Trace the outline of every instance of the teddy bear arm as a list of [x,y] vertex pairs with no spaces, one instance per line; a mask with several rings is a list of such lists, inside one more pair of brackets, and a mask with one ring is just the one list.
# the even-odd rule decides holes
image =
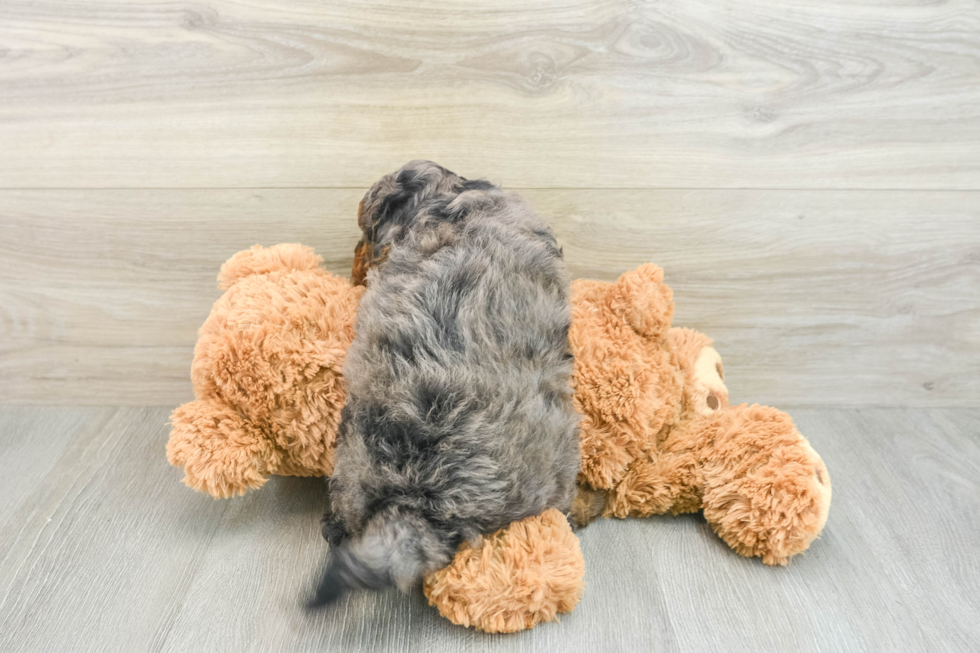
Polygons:
[[167,447],[168,461],[175,466],[182,467],[185,474],[184,483],[193,489],[210,494],[215,498],[226,498],[243,494],[248,490],[263,486],[271,469],[275,468],[277,456],[276,448],[261,431],[228,406],[214,401],[196,400],[177,408],[171,415],[172,428]]
[[698,511],[701,507],[701,495],[702,481],[696,454],[688,447],[666,447],[643,458],[634,461],[626,475],[618,485],[608,493],[605,515],[621,518],[634,517],[645,517],[667,513],[678,514]]
[[804,551],[819,534],[826,523],[831,497],[830,477],[822,460],[796,428],[788,415],[771,407],[742,404],[696,420],[690,425],[704,441],[699,454],[704,483],[703,506],[705,518],[720,537],[740,555],[761,557],[766,565],[785,565],[790,557]]

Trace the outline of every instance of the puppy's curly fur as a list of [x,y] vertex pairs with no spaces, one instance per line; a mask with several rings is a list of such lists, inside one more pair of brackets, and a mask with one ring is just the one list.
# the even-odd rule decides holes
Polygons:
[[553,507],[570,514],[580,463],[577,423],[569,383],[573,365],[567,338],[570,321],[570,283],[561,254],[549,229],[520,198],[485,181],[468,181],[431,162],[414,161],[380,181],[365,195],[358,220],[365,236],[358,248],[368,278],[344,372],[347,388],[324,534],[332,544],[331,558],[313,604],[327,604],[353,588],[411,587],[426,573],[448,565],[460,544]]

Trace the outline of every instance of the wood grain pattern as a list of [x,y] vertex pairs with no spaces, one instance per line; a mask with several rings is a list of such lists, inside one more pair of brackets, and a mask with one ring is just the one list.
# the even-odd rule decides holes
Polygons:
[[484,7],[462,2],[319,1],[203,0],[195,3],[4,0],[0,14],[0,187],[361,187],[410,158],[432,158],[459,170],[477,170],[509,185],[526,187],[871,188],[980,189],[980,15],[973,0],[802,3],[795,0],[755,0],[733,4],[704,0],[677,3],[583,0],[541,3],[505,0]]
[[560,621],[512,636],[486,636],[450,625],[419,594],[354,594],[333,610],[309,616],[299,606],[326,552],[317,524],[325,488],[318,479],[274,479],[264,489],[235,500],[216,501],[184,488],[163,457],[167,409],[82,409],[10,407],[0,409],[0,469],[20,472],[0,475],[0,495],[13,498],[8,516],[0,520],[0,644],[4,651],[61,650],[84,651],[452,651],[835,651],[936,650],[965,653],[980,648],[980,525],[980,414],[977,410],[803,409],[793,412],[798,425],[825,459],[834,482],[834,502],[824,536],[786,568],[770,568],[733,554],[698,516],[599,521],[579,533],[587,565],[587,590],[579,606]]
[[[724,358],[733,399],[780,405],[864,405],[977,406],[980,394],[980,192],[765,191],[534,191],[521,191],[554,227],[574,276],[609,279],[648,260],[661,264],[676,295],[676,322],[711,334]],[[0,403],[177,404],[190,398],[189,368],[197,331],[219,294],[214,280],[220,264],[234,252],[257,243],[303,242],[316,248],[333,272],[348,275],[357,238],[354,216],[361,190],[168,190],[160,191],[0,191]]]
[[[145,651],[775,651],[980,650],[980,411],[980,13],[974,0],[663,2],[596,0],[396,3],[389,0],[113,0],[2,0],[0,15],[0,404],[90,404],[89,408],[0,407],[0,650]],[[326,552],[318,528],[324,485],[317,479],[277,479],[241,500],[217,502],[184,488],[163,457],[169,407],[190,398],[189,367],[197,330],[217,296],[215,274],[226,257],[255,243],[302,242],[315,247],[332,271],[347,275],[357,237],[353,213],[366,185],[409,159],[424,157],[522,191],[554,227],[574,275],[609,279],[645,261],[663,265],[677,302],[676,320],[716,338],[733,399],[818,408],[791,411],[834,476],[834,504],[824,537],[784,570],[734,556],[699,517],[598,522],[581,533],[589,586],[580,607],[557,623],[511,637],[485,636],[449,625],[416,594],[353,595],[335,611],[309,616],[298,606]],[[922,408],[841,410],[874,405]]]

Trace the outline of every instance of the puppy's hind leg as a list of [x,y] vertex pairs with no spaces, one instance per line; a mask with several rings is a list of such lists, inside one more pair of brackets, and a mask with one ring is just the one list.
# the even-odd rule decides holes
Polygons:
[[341,543],[350,538],[350,534],[340,515],[332,509],[332,503],[330,495],[333,490],[328,489],[327,503],[324,513],[321,519],[323,538],[330,544],[331,548],[338,547]]

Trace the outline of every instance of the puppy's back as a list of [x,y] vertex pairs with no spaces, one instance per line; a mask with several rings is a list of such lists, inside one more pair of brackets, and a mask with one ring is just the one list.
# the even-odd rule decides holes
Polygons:
[[580,461],[569,383],[572,363],[566,340],[570,317],[568,276],[552,234],[520,198],[485,185],[418,201],[415,214],[386,245],[385,259],[372,269],[359,312],[356,335],[345,365],[348,392],[332,490],[334,508],[353,538],[335,558],[351,570],[367,557],[382,561],[380,574],[334,572],[333,586],[411,585],[421,574],[447,564],[459,543],[552,507],[570,511]]

